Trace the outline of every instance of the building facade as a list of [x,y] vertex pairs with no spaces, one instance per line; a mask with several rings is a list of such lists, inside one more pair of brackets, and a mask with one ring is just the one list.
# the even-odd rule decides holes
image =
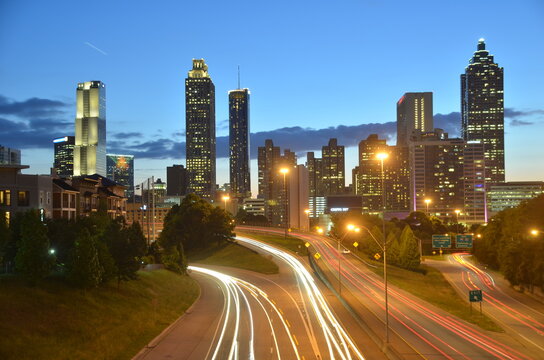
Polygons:
[[[487,220],[486,209],[484,148],[482,143],[474,142],[467,142],[462,139],[449,139],[446,134],[437,129],[432,133],[424,133],[410,143],[410,171],[411,211],[418,211],[427,212],[431,215],[446,219],[455,217],[455,210],[459,210],[461,214],[460,221],[468,223],[483,223]],[[426,199],[430,200],[429,204],[425,203]]]
[[526,181],[522,182],[509,182],[493,184],[488,186],[487,196],[489,215],[491,217],[495,215],[500,211],[518,206],[521,202],[526,201],[543,194],[544,192],[544,182],[540,181]]
[[11,148],[0,145],[0,165],[21,165],[21,151],[18,149]]
[[309,185],[307,168],[303,165],[296,165],[289,174],[288,189],[288,216],[289,218],[288,227],[308,231],[309,229],[309,213],[307,212],[309,204],[308,205],[309,192],[308,185]]
[[[284,149],[284,154],[280,156],[280,148],[273,145],[273,140],[267,139],[264,147],[258,147],[258,155],[259,197],[265,200],[265,215],[274,226],[282,225],[286,224],[287,220],[286,207],[289,187],[288,184],[290,174],[296,165],[296,154],[288,149]],[[283,167],[289,171],[285,174],[279,172]]]
[[240,199],[251,197],[250,164],[250,93],[248,88],[229,91],[229,122],[230,176],[230,188],[231,196]]
[[216,178],[216,145],[215,122],[215,87],[208,72],[208,67],[203,59],[193,59],[193,68],[188,72],[188,76],[185,80],[186,112],[186,163],[188,179],[188,191],[208,200],[213,200],[215,196]]
[[134,194],[134,155],[129,155],[107,154],[107,177],[112,180],[121,185],[125,186],[125,197],[129,198],[133,198]]
[[73,176],[74,162],[74,156],[75,136],[65,136],[53,140],[54,148],[54,167],[57,175],[62,178],[69,178]]
[[465,141],[478,141],[484,144],[486,171],[486,179],[488,183],[499,183],[505,181],[504,140],[504,113],[503,68],[494,62],[494,58],[486,49],[484,39],[479,39],[477,49],[461,77],[461,100],[462,136]]
[[75,144],[74,149],[74,168],[73,172],[74,176],[98,174],[105,177],[107,173],[106,164],[106,91],[105,84],[100,81],[89,81],[91,82],[78,83],[76,94]]
[[187,192],[187,171],[183,165],[177,165],[175,164],[170,167],[167,167],[167,189],[166,194],[169,196],[184,196]]
[[434,127],[433,120],[433,92],[408,92],[401,97],[397,103],[397,146],[407,146],[409,140],[413,133],[432,131]]
[[332,195],[339,195],[345,193],[345,167],[344,146],[338,146],[336,138],[331,138],[327,146],[322,146],[322,166],[323,188],[325,196]]

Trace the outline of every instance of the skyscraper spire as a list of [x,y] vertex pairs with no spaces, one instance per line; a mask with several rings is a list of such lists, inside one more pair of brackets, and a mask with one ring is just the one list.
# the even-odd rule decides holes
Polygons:
[[480,38],[478,42],[477,50],[485,50],[485,40],[484,38]]
[[241,89],[240,80],[240,67],[238,64],[238,85],[237,89]]

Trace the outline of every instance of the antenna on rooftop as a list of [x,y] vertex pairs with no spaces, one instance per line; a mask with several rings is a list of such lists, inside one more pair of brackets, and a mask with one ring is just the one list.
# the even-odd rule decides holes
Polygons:
[[240,86],[240,67],[238,64],[238,89],[242,88]]

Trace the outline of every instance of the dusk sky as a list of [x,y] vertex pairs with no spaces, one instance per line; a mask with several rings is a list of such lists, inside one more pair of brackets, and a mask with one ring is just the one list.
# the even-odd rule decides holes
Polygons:
[[[216,87],[217,165],[217,183],[228,182],[228,91],[237,87],[237,65],[241,67],[242,86],[251,90],[252,159],[267,138],[300,154],[298,163],[305,163],[305,151],[320,150],[330,137],[337,137],[339,144],[346,145],[346,181],[351,183],[351,170],[357,163],[356,144],[371,133],[378,133],[395,143],[396,102],[406,91],[433,91],[435,124],[456,136],[460,127],[460,76],[475,50],[479,38],[486,38],[487,48],[504,71],[506,179],[511,181],[544,179],[544,69],[544,1],[539,1],[399,1],[253,1],[149,2],[61,1],[49,2],[0,0],[0,145],[22,149],[23,163],[32,166],[25,173],[48,173],[53,161],[53,138],[74,133],[75,93],[78,82],[100,80],[106,84],[108,152],[136,155],[136,183],[152,175],[166,179],[166,166],[185,163],[184,129],[185,125],[184,80],[194,58],[204,58]],[[252,195],[256,196],[257,164],[252,160]]]

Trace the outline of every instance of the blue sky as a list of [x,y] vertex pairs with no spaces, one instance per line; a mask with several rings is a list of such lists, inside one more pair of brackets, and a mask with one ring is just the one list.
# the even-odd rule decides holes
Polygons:
[[[23,148],[23,162],[30,165],[29,173],[46,173],[53,162],[51,138],[73,133],[75,90],[78,81],[101,80],[107,85],[108,150],[136,153],[136,180],[141,181],[148,176],[165,177],[165,166],[184,162],[184,80],[194,58],[205,58],[216,87],[218,153],[226,153],[227,91],[236,87],[237,65],[241,67],[242,86],[251,89],[251,127],[254,148],[270,136],[277,144],[299,151],[319,150],[329,136],[338,136],[340,144],[348,145],[346,167],[347,181],[357,161],[356,143],[375,130],[390,137],[394,145],[395,104],[403,93],[409,91],[434,91],[434,114],[451,131],[456,129],[459,107],[460,77],[480,37],[485,37],[488,48],[505,71],[506,143],[507,180],[544,180],[544,148],[541,143],[544,126],[544,69],[544,1],[419,1],[405,2],[383,1],[287,1],[261,2],[251,1],[151,2],[61,1],[49,2],[0,0],[0,144]],[[218,183],[228,182],[228,162],[221,158],[218,162]],[[252,162],[252,183],[256,193],[257,165]]]

